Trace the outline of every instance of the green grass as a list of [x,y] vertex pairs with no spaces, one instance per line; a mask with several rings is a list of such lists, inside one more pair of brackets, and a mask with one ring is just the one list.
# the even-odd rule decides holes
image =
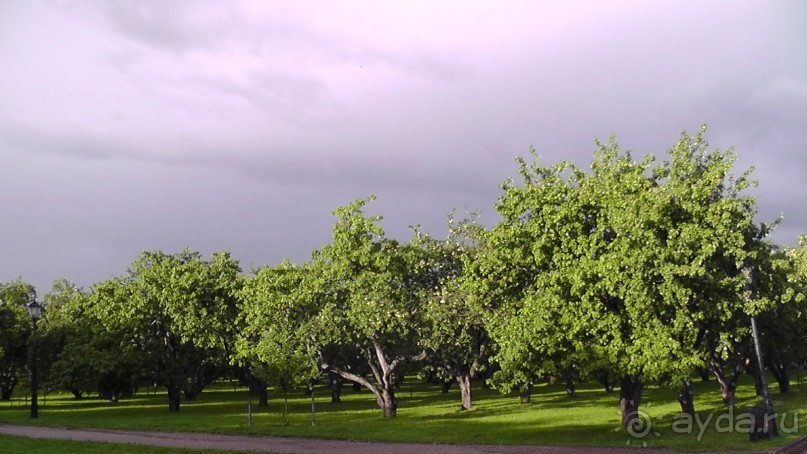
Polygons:
[[[560,384],[536,386],[531,405],[521,405],[515,395],[502,396],[498,392],[477,387],[474,391],[474,411],[459,411],[459,390],[455,387],[447,394],[440,393],[439,389],[411,378],[398,391],[399,409],[397,418],[384,419],[370,393],[366,390],[356,393],[345,386],[340,404],[331,404],[328,389],[316,388],[316,426],[311,425],[310,398],[300,393],[289,396],[289,424],[285,426],[282,415],[283,395],[271,395],[269,408],[263,409],[253,408],[253,428],[247,427],[246,404],[251,399],[243,389],[234,390],[225,383],[210,387],[194,402],[183,402],[180,414],[168,414],[165,394],[154,395],[143,393],[115,404],[95,399],[74,400],[70,395],[49,395],[45,405],[40,405],[40,418],[34,422],[28,418],[28,409],[16,402],[0,402],[0,422],[57,426],[314,437],[368,441],[443,443],[568,445],[621,447],[630,441],[630,446],[664,447],[683,451],[764,450],[783,445],[807,433],[807,389],[794,384],[790,394],[774,394],[777,412],[787,415],[786,427],[793,427],[793,413],[800,415],[798,433],[784,435],[771,442],[749,443],[747,433],[717,433],[713,419],[725,413],[715,381],[694,384],[696,410],[704,420],[713,413],[709,427],[698,441],[698,427],[694,425],[692,434],[680,434],[673,431],[674,416],[680,411],[673,389],[646,387],[642,408],[652,420],[651,431],[642,439],[632,438],[625,430],[619,428],[618,393],[608,394],[594,383],[579,385],[577,398],[568,398]],[[738,391],[735,415],[757,402],[750,381],[744,381]]]
[[108,443],[64,440],[38,439],[0,434],[0,452],[8,453],[15,452],[22,452],[30,454],[75,453],[79,452],[88,454],[113,452],[118,454],[191,454],[210,453],[214,451],[195,450],[116,443]]

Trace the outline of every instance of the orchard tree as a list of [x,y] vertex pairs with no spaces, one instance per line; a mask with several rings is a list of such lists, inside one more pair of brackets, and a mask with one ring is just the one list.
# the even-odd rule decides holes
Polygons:
[[311,284],[310,279],[315,277],[310,266],[298,267],[285,260],[276,267],[264,267],[258,270],[253,277],[247,280],[239,293],[242,302],[238,322],[241,329],[236,342],[236,360],[265,384],[272,384],[286,396],[292,389],[308,385],[312,379],[319,375],[316,345],[313,338],[316,329],[311,326],[316,309],[316,292],[311,292],[316,286]]
[[475,260],[476,240],[482,229],[476,222],[476,214],[465,220],[456,221],[452,212],[448,219],[448,237],[441,242],[417,230],[412,244],[424,251],[424,288],[428,289],[424,311],[423,327],[418,337],[422,346],[428,354],[429,362],[436,370],[436,375],[445,382],[449,379],[459,384],[462,409],[469,411],[472,407],[472,381],[485,369],[492,347],[490,339],[485,329],[483,310],[474,294],[476,288],[473,281],[466,279],[464,269]]
[[180,407],[180,393],[184,391],[190,401],[219,375],[224,365],[228,363],[234,337],[237,292],[241,284],[240,267],[229,253],[215,253],[209,261],[204,261],[198,253],[185,250],[177,254],[169,255],[160,251],[143,253],[131,266],[126,276],[109,281],[96,292],[100,300],[95,306],[99,317],[110,327],[127,331],[131,341],[152,358],[154,379],[168,390],[169,411],[176,412]]
[[26,283],[19,280],[4,284],[0,283],[0,400],[6,401],[10,400],[14,389],[21,377],[22,373],[27,370],[26,365],[29,339],[31,334],[31,321],[25,308],[27,302],[26,297],[32,287]]
[[[84,393],[97,388],[99,371],[90,365],[103,353],[95,349],[93,328],[99,327],[83,313],[87,303],[87,295],[73,283],[63,278],[54,282],[51,290],[45,297],[46,305],[40,321],[40,338],[38,355],[40,359],[40,373],[44,377],[43,384],[49,388],[69,390],[76,398],[82,397]],[[119,352],[115,351],[114,355],[118,358]]]
[[[493,313],[501,316],[501,326],[492,327],[501,352],[497,357],[504,371],[522,361],[539,361],[542,354],[561,367],[578,367],[581,373],[591,374],[604,368],[621,376],[620,405],[623,426],[635,424],[643,387],[648,382],[681,384],[684,391],[679,395],[684,411],[693,411],[687,391],[690,371],[706,362],[704,339],[709,333],[720,337],[719,326],[736,312],[747,313],[743,266],[754,266],[754,252],[758,239],[753,199],[740,194],[750,183],[745,173],[734,179],[731,172],[735,157],[731,152],[709,151],[702,132],[693,138],[685,134],[669,152],[669,160],[657,165],[651,155],[639,161],[621,150],[613,139],[607,144],[599,143],[589,173],[567,162],[549,168],[520,161],[521,186],[506,181],[497,209],[504,219],[493,229],[489,243],[516,246],[499,253],[530,265],[533,271],[520,273],[535,279],[524,283],[515,282],[504,294],[523,295],[503,305]],[[515,274],[507,270],[501,278],[495,271],[487,278],[501,281]],[[518,341],[530,345],[519,349]]]
[[807,236],[800,236],[800,248],[789,248],[782,251],[775,251],[770,272],[762,291],[774,292],[769,296],[776,305],[770,310],[759,315],[759,321],[764,358],[767,367],[778,383],[780,392],[785,393],[789,391],[790,377],[793,372],[802,368],[807,362],[807,353],[804,349],[795,347],[807,342],[807,276],[804,266],[807,262],[804,250],[807,245]]
[[[386,237],[379,223],[381,216],[365,216],[363,206],[375,197],[371,197],[336,209],[332,242],[314,255],[312,266],[320,272],[322,277],[311,282],[316,293],[317,307],[312,326],[316,327],[316,340],[322,369],[337,374],[343,378],[360,384],[372,392],[385,417],[394,417],[397,413],[397,403],[395,395],[395,373],[404,362],[422,359],[426,356],[418,346],[417,335],[423,315],[425,263],[421,249],[410,244],[402,244]],[[372,374],[372,381],[348,369],[344,356],[330,357],[326,352],[335,345],[356,346],[360,351]]]
[[94,285],[84,297],[71,298],[68,303],[59,307],[54,313],[55,324],[66,325],[67,329],[64,348],[55,361],[52,372],[54,382],[69,390],[78,398],[85,392],[95,391],[103,398],[115,402],[121,397],[133,394],[140,383],[147,378],[151,378],[152,360],[129,319],[115,315],[115,311],[125,306],[129,296],[129,291],[121,280],[113,278]]

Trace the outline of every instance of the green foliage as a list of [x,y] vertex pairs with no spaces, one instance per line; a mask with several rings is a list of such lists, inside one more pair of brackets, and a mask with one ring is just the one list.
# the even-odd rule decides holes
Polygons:
[[764,229],[754,225],[754,200],[741,194],[750,183],[747,172],[733,179],[734,153],[709,150],[702,131],[694,137],[683,134],[678,144],[668,151],[668,160],[658,164],[652,155],[636,161],[629,153],[620,150],[615,140],[598,144],[590,172],[584,172],[569,162],[548,167],[519,160],[522,185],[505,182],[497,208],[503,219],[484,240],[494,252],[482,255],[478,270],[498,302],[491,312],[490,329],[499,346],[500,380],[505,390],[543,374],[554,375],[571,364],[589,373],[601,368],[655,382],[686,381],[694,367],[706,363],[705,335],[716,334],[722,340],[721,326],[735,327],[737,315],[760,309],[767,303],[759,299],[746,300],[743,267],[757,268],[762,257]]
[[[756,201],[744,191],[755,184],[749,171],[737,172],[734,152],[709,149],[704,127],[694,137],[684,133],[662,158],[650,155],[637,159],[614,140],[598,142],[589,169],[567,162],[545,165],[533,151],[531,160],[517,158],[519,179],[505,181],[495,207],[502,219],[488,231],[477,224],[475,217],[459,221],[450,216],[448,238],[439,241],[416,228],[408,243],[385,236],[380,217],[364,213],[373,196],[335,209],[332,239],[305,264],[262,267],[247,279],[229,253],[215,253],[208,259],[187,249],[175,254],[143,252],[123,275],[95,284],[87,293],[65,279],[54,282],[41,323],[40,363],[45,386],[69,389],[77,396],[95,391],[110,399],[132,393],[145,382],[168,388],[169,410],[178,411],[181,391],[191,401],[204,387],[236,366],[242,377],[265,392],[267,383],[284,392],[313,385],[322,372],[358,383],[370,390],[387,417],[397,414],[396,386],[412,363],[428,357],[427,369],[461,384],[464,408],[471,409],[471,379],[482,375],[502,391],[527,390],[544,380],[584,381],[595,374],[623,378],[622,412],[636,411],[644,384],[688,387],[693,370],[710,369],[718,378],[727,404],[733,399],[733,390],[752,358],[749,324],[752,315],[759,323],[767,366],[785,390],[791,372],[804,366],[807,356],[797,348],[807,340],[807,236],[800,236],[800,247],[781,249],[765,239],[778,221],[768,225],[756,223]],[[0,285],[0,395],[5,399],[24,377],[31,325],[24,308],[28,284],[19,281]]]
[[90,294],[86,293],[69,281],[62,279],[54,282],[53,289],[45,298],[48,303],[43,314],[40,357],[45,359],[43,370],[44,383],[48,388],[69,390],[77,399],[88,393],[95,393],[109,400],[117,400],[119,396],[131,395],[139,384],[147,375],[146,357],[131,340],[127,331],[120,324],[108,323],[98,316],[97,304],[105,304],[103,296],[123,291],[116,280],[97,285]]
[[[402,244],[386,237],[379,223],[381,216],[366,216],[363,208],[374,196],[336,209],[332,242],[314,255],[312,265],[322,277],[313,282],[316,310],[312,324],[315,329],[312,336],[320,356],[322,368],[361,384],[374,393],[386,416],[394,416],[396,412],[394,389],[396,369],[403,363],[420,356],[417,336],[423,313],[424,292],[433,287],[427,286],[429,280],[421,264],[424,259],[422,249],[415,244]],[[374,383],[348,369],[354,360],[331,353],[354,347],[359,350],[373,375]]]
[[96,302],[92,305],[94,313],[110,331],[126,332],[126,340],[151,357],[155,382],[169,388],[169,410],[179,411],[179,392],[184,391],[186,398],[192,399],[219,375],[221,367],[228,363],[234,340],[235,319],[237,312],[237,293],[242,283],[238,263],[227,253],[215,253],[209,261],[202,260],[200,254],[187,250],[171,255],[159,251],[145,252],[131,264],[128,275],[97,285],[92,291]]
[[257,271],[254,277],[246,281],[240,293],[242,303],[238,325],[243,326],[236,344],[237,359],[251,367],[253,373],[266,382],[286,392],[302,386],[307,386],[311,379],[319,375],[316,345],[311,338],[315,329],[312,325],[315,308],[312,290],[316,285],[311,279],[316,279],[315,272],[310,266],[297,267],[285,260],[275,268],[265,267]]
[[475,281],[467,277],[465,269],[476,260],[477,240],[483,230],[476,222],[476,214],[457,223],[452,212],[448,219],[448,237],[440,242],[417,230],[413,244],[424,251],[424,259],[418,264],[427,280],[422,287],[426,289],[424,296],[425,300],[423,322],[419,335],[419,343],[428,353],[428,364],[442,381],[455,380],[461,385],[464,409],[471,409],[470,380],[475,378],[487,368],[487,363],[492,347],[490,339],[484,326],[484,312],[476,297],[477,286]]
[[0,283],[0,400],[9,400],[15,387],[27,370],[26,366],[28,346],[32,328],[31,320],[25,308],[27,293],[33,287],[23,282],[19,280],[4,284]]

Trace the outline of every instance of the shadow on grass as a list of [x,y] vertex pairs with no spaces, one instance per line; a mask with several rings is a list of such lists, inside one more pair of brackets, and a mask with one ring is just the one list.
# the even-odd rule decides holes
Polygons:
[[[635,438],[619,427],[618,392],[608,394],[594,382],[578,385],[577,397],[569,398],[560,384],[535,386],[532,404],[521,405],[516,394],[504,395],[478,386],[474,388],[474,410],[461,412],[459,394],[456,388],[444,394],[436,387],[410,378],[398,391],[399,409],[398,418],[384,419],[371,392],[344,390],[341,403],[330,403],[330,390],[324,387],[315,388],[317,425],[311,426],[310,397],[300,393],[289,393],[288,426],[283,419],[283,393],[271,393],[269,408],[258,408],[256,399],[242,390],[233,390],[225,385],[214,386],[206,390],[193,402],[183,402],[180,413],[168,413],[166,394],[139,394],[115,404],[96,399],[73,400],[69,395],[52,396],[41,409],[37,424],[81,427],[315,437],[369,441],[448,443],[575,445],[586,446],[631,446],[668,447],[681,450],[765,449],[792,439],[785,437],[775,443],[749,445],[746,434],[723,434],[708,430],[699,441],[691,434],[677,434],[672,429],[673,418],[679,411],[674,389],[650,386],[644,392],[642,409],[652,418],[653,428],[644,438]],[[718,415],[725,413],[715,382],[697,383],[693,385],[698,411]],[[774,395],[779,411],[795,412],[807,408],[807,394],[795,390],[790,395]],[[26,408],[0,406],[0,422],[30,423]],[[757,402],[750,381],[744,379],[737,396],[738,406],[743,408]],[[253,402],[253,427],[247,427],[246,407],[249,401]]]

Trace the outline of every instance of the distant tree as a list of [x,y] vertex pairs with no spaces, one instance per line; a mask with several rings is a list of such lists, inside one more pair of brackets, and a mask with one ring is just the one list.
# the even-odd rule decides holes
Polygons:
[[32,287],[28,284],[19,280],[4,284],[0,283],[0,400],[10,400],[14,389],[20,380],[22,374],[27,370],[26,365],[29,339],[31,334],[31,321],[25,308],[27,301],[27,293]]
[[216,253],[206,262],[198,253],[185,250],[177,254],[170,255],[159,251],[145,252],[133,262],[127,275],[108,282],[105,289],[99,289],[98,295],[101,300],[96,306],[98,316],[113,329],[120,329],[128,332],[132,342],[151,357],[155,381],[168,390],[169,411],[176,412],[180,407],[180,394],[184,391],[187,399],[191,400],[219,375],[229,361],[228,354],[232,350],[234,322],[236,311],[236,295],[241,284],[240,269],[237,262],[227,253]]
[[308,281],[312,276],[310,267],[296,267],[287,260],[276,267],[264,267],[258,270],[252,278],[247,279],[239,294],[241,306],[238,322],[241,329],[236,342],[236,360],[262,382],[268,385],[273,385],[286,396],[293,389],[306,385],[319,374],[315,344],[311,339],[315,334],[315,330],[311,325],[315,309],[314,296],[308,293]]
[[53,311],[54,325],[67,328],[64,347],[54,363],[51,375],[55,385],[70,390],[77,399],[85,392],[96,392],[101,397],[113,402],[134,393],[139,383],[151,378],[152,360],[144,349],[131,324],[124,318],[111,318],[119,301],[124,303],[128,297],[128,290],[120,280],[114,278],[95,284],[87,294],[74,296],[63,305],[56,306]]
[[472,408],[472,382],[486,367],[492,348],[492,344],[484,325],[484,312],[475,296],[475,282],[466,278],[464,270],[475,258],[476,238],[481,230],[474,217],[456,222],[453,213],[448,220],[448,237],[441,242],[417,230],[412,244],[424,251],[424,278],[423,287],[427,289],[422,328],[418,337],[420,343],[427,353],[435,373],[445,384],[447,379],[459,383],[462,408],[468,410]]
[[55,281],[51,290],[45,297],[46,305],[40,322],[39,363],[39,370],[44,379],[43,384],[48,388],[69,390],[76,398],[82,397],[85,392],[96,389],[98,382],[98,371],[90,365],[101,353],[93,348],[94,341],[93,328],[98,331],[84,313],[87,295],[73,283],[63,278]]

